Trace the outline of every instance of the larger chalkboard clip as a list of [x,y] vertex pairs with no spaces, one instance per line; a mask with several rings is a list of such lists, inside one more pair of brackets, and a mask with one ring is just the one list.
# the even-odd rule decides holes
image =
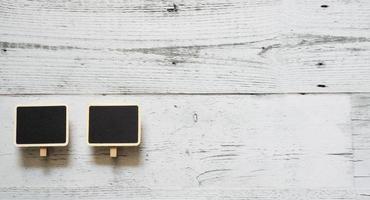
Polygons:
[[15,113],[15,127],[14,142],[17,147],[34,147],[39,148],[39,157],[47,157],[48,153],[47,148],[51,147],[60,146],[67,146],[69,141],[68,120],[68,111],[66,105],[41,105],[20,105],[16,106]]

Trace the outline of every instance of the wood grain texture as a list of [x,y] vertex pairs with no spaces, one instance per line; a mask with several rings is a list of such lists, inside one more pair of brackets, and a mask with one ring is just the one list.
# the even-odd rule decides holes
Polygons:
[[[0,107],[2,139],[0,141],[0,199],[15,198],[19,199],[40,198],[50,198],[107,199],[125,198],[144,199],[270,199],[365,199],[370,190],[368,183],[359,185],[359,174],[365,175],[366,166],[362,166],[362,173],[357,165],[365,162],[355,162],[361,154],[355,146],[360,145],[360,140],[352,140],[353,136],[367,131],[354,129],[357,116],[362,112],[354,110],[370,100],[362,99],[359,103],[353,100],[358,98],[345,94],[321,95],[164,95],[111,96],[0,96]],[[60,100],[69,105],[70,131],[70,145],[66,148],[49,148],[49,156],[45,159],[39,157],[37,149],[17,149],[12,143],[14,124],[13,117],[15,105],[26,102],[31,103],[49,102],[60,103]],[[93,148],[86,145],[86,114],[88,103],[102,103],[133,102],[138,103],[142,109],[143,144],[138,148],[120,148],[117,159],[109,158],[109,148]],[[369,157],[360,159],[367,161]],[[368,121],[368,114],[364,119]]]
[[326,1],[262,0],[224,0],[176,1],[170,2],[155,0],[132,1],[100,0],[95,1],[73,0],[59,2],[53,1],[3,0],[0,4],[0,94],[96,94],[179,93],[282,93],[309,92],[370,92],[370,2],[365,0],[352,1],[330,0]]
[[[370,38],[370,2],[366,0],[196,0],[163,1],[159,0],[126,1],[114,0],[73,0],[57,1],[35,0],[1,0],[0,6],[0,199],[238,199],[320,199],[368,199],[370,195],[370,93]],[[117,160],[109,158],[109,148],[93,148],[86,145],[86,113],[88,103],[138,103],[142,109],[143,144],[138,148],[119,148]],[[12,143],[14,126],[14,109],[17,104],[33,103],[69,104],[70,144],[67,148],[48,148],[48,158],[39,158],[39,148],[25,149],[16,148]],[[294,94],[266,95],[261,93],[331,93],[335,94],[302,95]],[[114,96],[105,94],[132,94]],[[349,92],[357,94],[336,94]]]

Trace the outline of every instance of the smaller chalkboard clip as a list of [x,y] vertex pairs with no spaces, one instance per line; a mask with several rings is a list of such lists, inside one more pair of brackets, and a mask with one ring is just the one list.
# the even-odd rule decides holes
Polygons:
[[47,155],[47,148],[45,147],[40,147],[40,157],[46,157]]
[[117,157],[117,147],[110,147],[110,157],[115,158]]

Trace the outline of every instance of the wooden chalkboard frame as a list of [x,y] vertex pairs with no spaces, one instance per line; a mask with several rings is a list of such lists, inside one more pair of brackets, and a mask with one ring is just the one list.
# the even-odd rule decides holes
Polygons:
[[[68,114],[69,114],[68,110],[69,110],[67,105],[63,104],[20,104],[22,105],[17,105],[15,106],[14,123],[14,136],[13,141],[16,147],[48,147],[67,146],[69,143],[69,119]],[[16,139],[17,133],[17,109],[20,107],[48,107],[51,106],[65,106],[66,108],[66,142],[64,143],[51,143],[33,144],[18,144]]]
[[[90,104],[87,106],[87,110],[86,115],[87,115],[86,120],[87,118],[86,129],[86,135],[87,135],[86,139],[87,143],[89,146],[102,147],[132,147],[139,146],[141,143],[141,123],[140,106],[137,104],[119,104],[116,103],[112,104]],[[89,130],[90,116],[89,118],[90,108],[92,106],[137,106],[138,108],[138,142],[136,143],[90,143],[89,140]]]

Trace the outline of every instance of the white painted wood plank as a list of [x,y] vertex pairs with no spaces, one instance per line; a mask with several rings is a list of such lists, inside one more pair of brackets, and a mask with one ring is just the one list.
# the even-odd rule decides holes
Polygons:
[[[157,95],[119,96],[0,96],[0,130],[2,137],[0,141],[0,198],[13,198],[26,199],[32,196],[39,197],[65,198],[65,196],[82,199],[105,198],[169,199],[208,199],[212,197],[234,199],[258,198],[265,199],[333,199],[337,198],[354,199],[361,196],[357,193],[354,183],[351,118],[351,100],[350,95],[260,95],[256,96],[242,95]],[[14,110],[16,104],[39,102],[62,102],[69,106],[71,142],[68,148],[60,148],[50,149],[50,155],[46,161],[39,158],[37,149],[22,150],[15,147],[12,142]],[[119,158],[115,161],[109,157],[109,149],[88,147],[86,143],[86,110],[89,103],[99,102],[108,103],[117,101],[138,103],[142,109],[143,142],[140,148],[125,148],[119,150]]]
[[[265,1],[215,1],[211,0],[191,1],[175,1],[178,12],[167,12],[173,7],[172,2],[154,1],[81,1],[51,2],[18,0],[18,1],[0,1],[0,47],[0,94],[86,94],[159,93],[260,93],[323,92],[370,92],[370,30],[370,2],[365,0],[357,1],[295,1],[291,0]],[[323,8],[323,3],[329,7]]]
[[[370,187],[370,94],[358,94],[352,96],[352,122],[353,138],[354,160],[354,170],[355,184],[358,189],[365,188],[365,189]],[[365,193],[370,197],[370,192]]]

